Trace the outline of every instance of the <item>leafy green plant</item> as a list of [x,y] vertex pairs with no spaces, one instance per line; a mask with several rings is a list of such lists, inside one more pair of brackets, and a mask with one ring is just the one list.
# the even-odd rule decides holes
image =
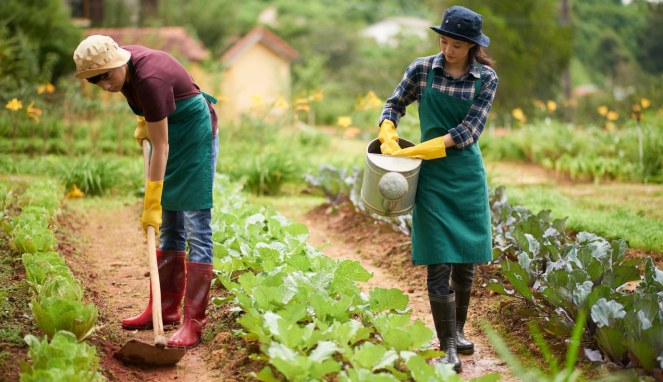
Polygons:
[[22,256],[22,261],[26,271],[26,279],[36,292],[38,292],[41,285],[45,284],[49,277],[54,277],[61,276],[69,278],[73,277],[67,265],[62,257],[56,252],[36,252],[32,253],[24,253]]
[[106,194],[118,181],[120,177],[119,167],[113,163],[103,161],[89,157],[83,157],[63,167],[59,177],[67,190],[75,185],[84,193],[92,196],[96,195],[98,196]]
[[33,226],[27,225],[19,225],[13,228],[10,244],[13,249],[19,253],[30,253],[51,251],[56,248],[56,240],[53,232],[46,227]]
[[106,379],[100,373],[99,359],[94,348],[84,343],[79,343],[74,335],[66,331],[58,331],[49,342],[47,336],[41,340],[33,335],[26,335],[25,340],[29,347],[30,362],[22,364],[21,382],[56,381],[102,381]]
[[[262,354],[256,356],[270,363],[254,376],[261,381],[292,380],[303,381],[336,378],[343,380],[406,380],[416,374],[420,380],[463,380],[449,368],[427,366],[421,371],[408,369],[407,365],[420,366],[416,359],[425,361],[442,354],[428,349],[433,337],[433,331],[417,320],[411,320],[407,306],[408,298],[401,290],[374,288],[367,295],[361,292],[356,283],[367,281],[372,276],[356,261],[330,259],[306,243],[308,232],[305,226],[293,223],[272,211],[248,203],[239,195],[237,186],[230,185],[219,175],[216,180],[217,194],[223,195],[213,212],[215,251],[214,265],[218,279],[230,293],[240,315],[237,321],[242,327],[241,334],[249,340],[258,342]],[[229,299],[214,301],[221,305]],[[493,375],[484,380],[495,380]]]
[[84,339],[89,336],[92,332],[96,323],[98,313],[95,304],[85,304],[80,301],[58,296],[51,296],[33,300],[32,305],[32,309],[35,320],[40,329],[48,336],[52,337],[59,331],[65,330],[74,334],[79,341]]
[[553,356],[538,326],[532,321],[530,321],[529,328],[537,346],[544,356],[550,370],[548,373],[539,369],[527,369],[523,367],[516,357],[510,351],[502,338],[486,323],[483,328],[498,354],[504,359],[518,380],[543,382],[548,381],[553,382],[570,382],[578,380],[581,374],[579,370],[575,369],[578,357],[583,330],[587,314],[583,311],[579,316],[573,331],[567,351],[565,364],[563,369],[560,369],[558,362]]
[[[534,308],[532,314],[547,316],[546,328],[549,332],[564,336],[570,335],[571,328],[583,312],[592,312],[586,324],[586,336],[595,338],[607,359],[623,367],[641,366],[653,374],[660,366],[657,360],[663,352],[663,327],[660,316],[659,297],[663,279],[662,273],[654,267],[651,259],[647,260],[646,270],[642,284],[634,294],[624,293],[621,289],[626,283],[641,280],[636,259],[626,260],[627,246],[623,240],[608,241],[594,234],[579,232],[573,241],[563,233],[563,221],[551,221],[547,211],[535,216],[524,208],[511,208],[500,188],[492,195],[493,220],[496,227],[494,257],[501,265],[504,282],[494,279],[489,283],[488,288],[498,293],[525,299]],[[593,355],[594,360],[604,360],[599,356]]]
[[258,195],[277,195],[285,183],[300,179],[301,174],[299,158],[291,152],[280,149],[275,149],[266,151],[251,157],[246,158],[246,161],[240,163],[237,167],[230,175],[237,179],[241,179],[246,189],[251,192]]

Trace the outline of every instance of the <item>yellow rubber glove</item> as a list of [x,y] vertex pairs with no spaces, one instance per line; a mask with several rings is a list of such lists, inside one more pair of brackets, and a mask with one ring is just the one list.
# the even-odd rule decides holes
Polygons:
[[141,224],[146,234],[147,232],[147,227],[150,226],[154,227],[156,235],[159,235],[159,227],[162,222],[162,212],[161,201],[163,186],[163,181],[148,181],[147,186],[145,191],[143,215],[141,219]]
[[382,123],[380,127],[379,135],[378,137],[381,143],[380,149],[382,154],[388,155],[400,149],[398,142],[398,135],[395,127],[393,122],[389,119],[385,119]]
[[147,124],[144,118],[145,117],[139,116],[138,119],[137,125],[134,133],[134,137],[140,146],[142,147],[142,141],[145,140],[149,140],[147,132]]
[[399,156],[422,159],[425,160],[436,159],[446,157],[446,148],[444,142],[444,137],[439,137],[424,142],[417,145],[393,152],[392,155]]

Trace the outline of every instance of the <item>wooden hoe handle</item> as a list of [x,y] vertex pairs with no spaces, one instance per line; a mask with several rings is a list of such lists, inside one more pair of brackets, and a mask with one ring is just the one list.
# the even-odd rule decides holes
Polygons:
[[[162,317],[161,299],[159,273],[156,255],[156,236],[154,227],[148,225],[147,230],[147,245],[152,298],[152,318],[155,338],[154,341],[156,345],[165,347],[166,343],[164,332]],[[147,188],[147,183],[149,179],[150,157],[150,144],[148,140],[142,140],[144,162],[145,188]]]

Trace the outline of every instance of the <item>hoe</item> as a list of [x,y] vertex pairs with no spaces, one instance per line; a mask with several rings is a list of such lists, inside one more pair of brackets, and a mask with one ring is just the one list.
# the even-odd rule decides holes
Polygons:
[[[147,241],[152,299],[153,303],[152,310],[152,317],[154,332],[154,344],[146,343],[135,339],[128,342],[114,356],[119,359],[124,363],[154,367],[175,365],[185,354],[185,349],[177,348],[170,348],[166,347],[162,317],[159,274],[156,256],[155,231],[152,226],[148,226],[147,231]],[[147,184],[149,172],[149,165],[150,145],[147,140],[143,140],[143,147],[145,174],[145,180]]]

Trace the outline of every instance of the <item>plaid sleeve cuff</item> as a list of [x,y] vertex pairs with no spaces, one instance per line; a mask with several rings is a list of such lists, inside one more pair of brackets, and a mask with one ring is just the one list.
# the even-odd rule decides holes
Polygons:
[[461,124],[449,130],[449,133],[456,144],[454,148],[462,150],[472,145],[474,142],[471,135],[467,129],[465,128]]

